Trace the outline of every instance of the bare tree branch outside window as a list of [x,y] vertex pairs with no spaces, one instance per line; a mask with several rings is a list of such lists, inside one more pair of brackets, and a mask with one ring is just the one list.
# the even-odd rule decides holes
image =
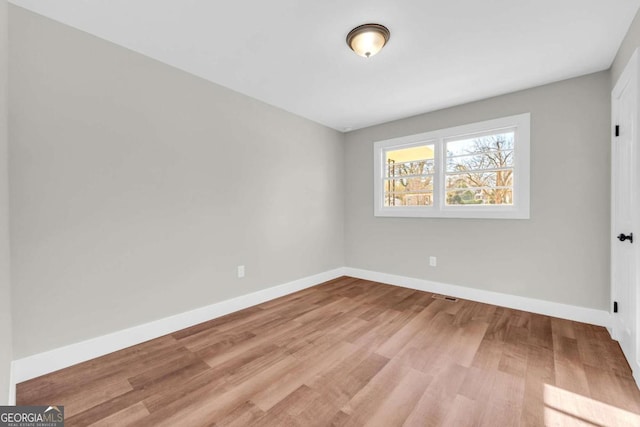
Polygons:
[[505,132],[507,133],[496,134],[469,139],[447,142],[446,199],[447,205],[489,204],[496,205],[508,205],[513,203],[514,132]]
[[385,184],[385,206],[428,206],[433,204],[433,177],[435,166],[433,156],[433,145],[426,146],[431,156],[430,158],[406,158],[406,151],[403,155],[403,150],[388,152],[386,165],[387,169]]

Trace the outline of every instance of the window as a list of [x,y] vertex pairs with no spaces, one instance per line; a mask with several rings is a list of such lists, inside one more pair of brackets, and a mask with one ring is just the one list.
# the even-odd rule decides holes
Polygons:
[[384,179],[385,193],[385,206],[433,206],[433,181],[435,168],[434,149],[434,144],[427,144],[385,152],[385,165],[386,171]]
[[530,114],[514,116],[383,141],[375,142],[375,216],[385,216],[476,218],[529,218],[529,148]]

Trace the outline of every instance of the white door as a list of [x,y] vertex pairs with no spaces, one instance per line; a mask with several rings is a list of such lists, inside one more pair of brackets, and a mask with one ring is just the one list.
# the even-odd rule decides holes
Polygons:
[[638,65],[639,55],[637,50],[617,83],[612,93],[612,218],[611,263],[612,285],[612,298],[618,312],[613,314],[613,337],[618,340],[636,376],[640,374],[637,370],[639,353],[638,348],[638,297],[640,293],[638,289],[638,248],[640,244],[640,213],[638,176],[637,172],[640,147],[638,136]]

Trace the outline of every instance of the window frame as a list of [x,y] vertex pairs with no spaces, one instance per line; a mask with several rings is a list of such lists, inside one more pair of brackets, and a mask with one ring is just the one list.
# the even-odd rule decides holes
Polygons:
[[[530,113],[516,115],[458,126],[412,135],[374,142],[374,217],[417,217],[450,218],[507,219],[530,219]],[[446,205],[446,157],[445,146],[447,142],[472,137],[514,130],[513,205]],[[424,145],[434,144],[434,162],[435,168],[433,181],[432,206],[384,206],[385,152]]]
[[[432,175],[432,185],[433,189],[431,192],[431,199],[435,202],[436,192],[435,194],[436,176],[436,171],[439,166],[437,163],[435,154],[436,146],[435,141],[429,141],[425,142],[421,142],[404,145],[400,148],[411,148],[415,146],[422,146],[433,145],[434,156],[433,161],[433,173],[424,175]],[[384,176],[388,169],[388,165],[384,163],[385,155],[382,158],[383,165],[381,166],[385,169],[382,172],[383,177],[382,180],[382,204],[384,208],[384,183],[389,177]],[[392,147],[391,146],[392,150],[397,150],[397,147]],[[401,177],[396,177],[396,180],[401,180]],[[423,206],[428,208],[431,206]],[[397,206],[392,207],[397,209]],[[383,152],[387,150],[383,150]]]

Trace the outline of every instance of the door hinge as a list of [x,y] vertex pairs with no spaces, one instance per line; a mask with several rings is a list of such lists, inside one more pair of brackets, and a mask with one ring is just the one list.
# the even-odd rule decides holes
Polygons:
[[620,126],[619,125],[615,125],[615,137],[619,137]]
[[618,302],[614,302],[613,305],[613,312],[616,313],[618,312]]

